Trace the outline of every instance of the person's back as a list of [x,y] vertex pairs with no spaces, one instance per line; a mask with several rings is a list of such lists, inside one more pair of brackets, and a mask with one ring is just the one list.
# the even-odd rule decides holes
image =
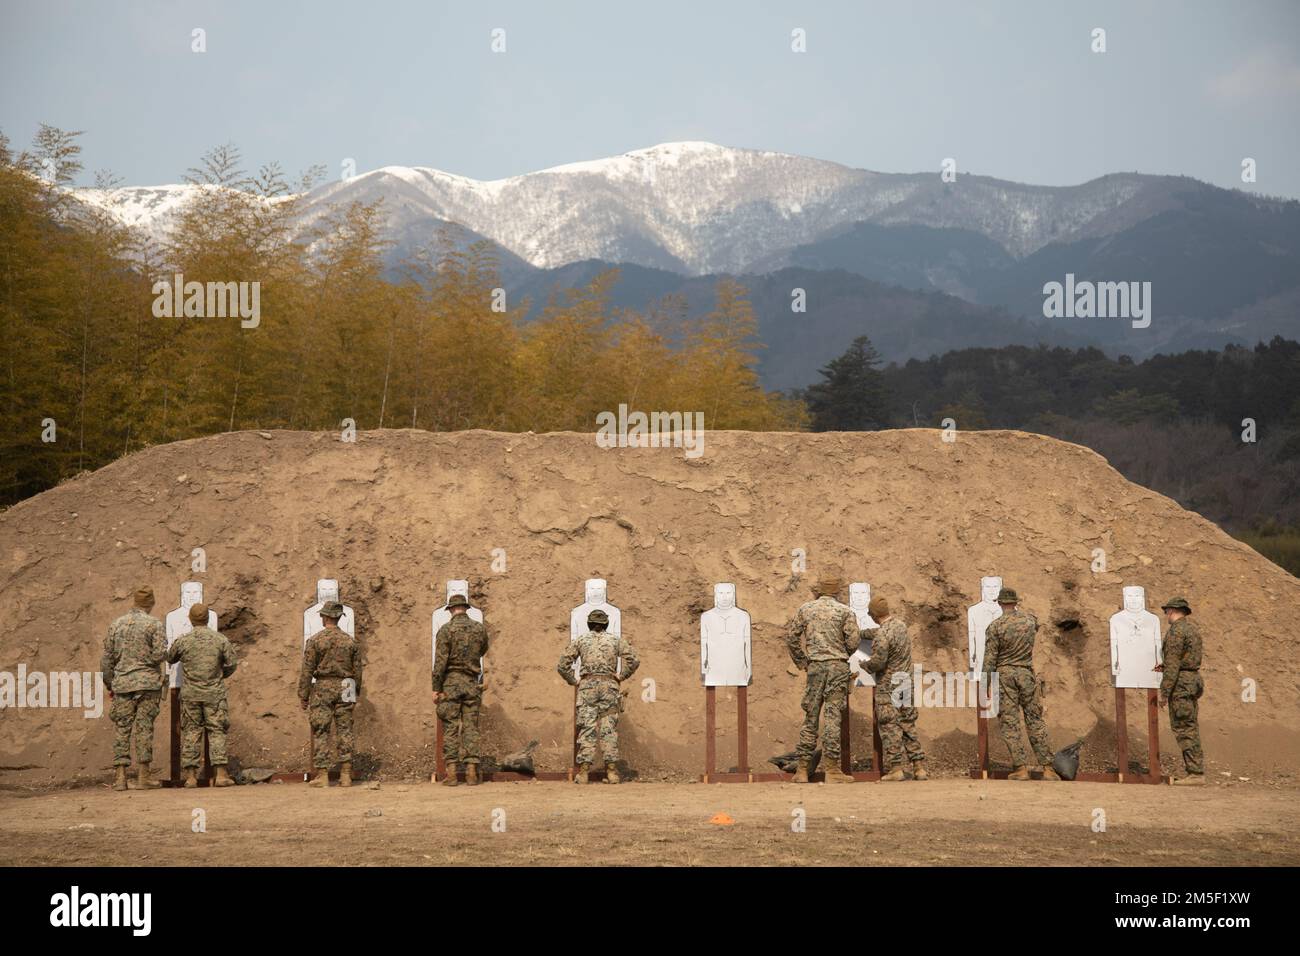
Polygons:
[[180,662],[182,678],[180,695],[182,700],[191,700],[214,704],[226,698],[226,680],[236,669],[236,659],[233,647],[224,635],[203,625],[195,628],[175,641],[168,656],[173,663]]
[[823,595],[800,606],[791,625],[792,638],[796,641],[802,635],[806,659],[812,661],[832,660],[847,661],[850,655],[857,647],[859,639],[856,616],[848,606],[842,604],[832,596]]
[[622,641],[620,636],[606,631],[595,631],[589,630],[576,638],[574,642],[581,664],[580,679],[599,677],[619,677],[618,666]]
[[486,654],[489,642],[485,625],[464,614],[457,614],[439,628],[437,639],[440,656],[445,645],[446,652],[445,671],[465,673],[477,676],[481,669],[480,659]]
[[1033,667],[1033,649],[1038,623],[1034,615],[1017,607],[1011,611],[1006,611],[998,618],[989,624],[986,633],[985,658],[985,671],[1008,667]]

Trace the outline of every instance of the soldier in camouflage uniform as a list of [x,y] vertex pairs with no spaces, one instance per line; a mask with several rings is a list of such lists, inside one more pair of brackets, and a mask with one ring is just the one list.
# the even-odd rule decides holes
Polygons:
[[[163,679],[161,665],[166,655],[166,633],[163,624],[149,614],[155,602],[151,587],[143,586],[135,591],[133,609],[110,624],[101,661],[101,672],[111,701],[110,716],[115,728],[114,751],[115,778],[113,790],[158,788],[162,784],[149,778],[152,759],[154,723],[159,711]],[[134,736],[137,776],[135,781],[127,783],[127,768],[131,761],[131,743]]]
[[888,771],[881,778],[882,782],[904,781],[904,756],[912,764],[913,780],[927,780],[928,774],[924,765],[925,755],[916,732],[917,711],[912,698],[913,661],[911,640],[904,621],[892,615],[887,601],[882,597],[874,597],[869,604],[868,613],[880,626],[872,635],[873,641],[870,658],[863,665],[876,680],[875,703],[875,720],[881,740],[885,766]]
[[[566,682],[577,687],[576,721],[577,725],[577,770],[574,783],[586,785],[598,738],[606,768],[605,783],[618,784],[620,780],[616,765],[619,758],[617,724],[624,705],[619,683],[630,678],[639,666],[639,658],[631,644],[624,637],[607,632],[608,616],[605,611],[597,609],[588,614],[588,631],[571,642],[560,658],[557,669]],[[581,662],[580,676],[576,681],[572,669],[579,658]],[[621,658],[622,673],[618,670]]]
[[855,612],[835,598],[843,584],[842,575],[836,570],[823,571],[813,588],[814,600],[802,604],[787,626],[787,645],[794,665],[808,674],[802,704],[805,716],[796,750],[798,765],[793,783],[808,783],[810,765],[818,740],[819,718],[821,723],[822,763],[827,783],[851,783],[854,779],[840,769],[840,737],[842,718],[847,702],[850,679],[849,657],[857,648],[861,639]]
[[1032,653],[1038,623],[1033,614],[1018,609],[1018,597],[1014,589],[1003,587],[997,598],[1003,614],[987,626],[982,676],[987,687],[990,673],[996,672],[998,679],[997,698],[999,729],[1011,755],[1014,766],[1008,779],[1022,781],[1030,779],[1021,721],[1022,710],[1033,750],[1044,780],[1060,780],[1051,764],[1053,757],[1042,709],[1041,690],[1033,669]]
[[480,677],[482,670],[481,659],[488,651],[489,639],[486,627],[468,616],[469,603],[465,595],[453,595],[447,606],[452,616],[437,632],[432,687],[437,717],[442,724],[444,733],[443,746],[446,775],[441,782],[448,786],[457,786],[457,763],[466,764],[466,783],[471,786],[479,784],[479,720],[482,692]]
[[205,603],[190,606],[188,617],[193,629],[174,641],[167,653],[167,661],[172,664],[180,663],[181,679],[180,693],[182,745],[181,760],[185,788],[197,787],[197,771],[200,765],[204,731],[208,737],[210,761],[215,770],[214,786],[225,787],[235,785],[227,770],[228,762],[226,732],[230,728],[225,680],[236,670],[237,660],[233,647],[227,638],[206,626],[209,612]]
[[340,786],[348,787],[352,784],[353,728],[353,709],[361,691],[363,662],[359,643],[337,625],[345,610],[339,602],[325,603],[320,613],[325,628],[307,641],[297,692],[303,709],[309,711],[309,721],[313,736],[313,761],[317,773],[308,786],[323,788],[329,787],[328,772],[332,761],[329,742],[330,725],[334,725],[340,768]]
[[1158,697],[1161,706],[1168,705],[1171,728],[1182,752],[1186,775],[1171,781],[1176,785],[1204,786],[1204,766],[1198,719],[1199,700],[1205,688],[1200,673],[1202,661],[1202,639],[1196,624],[1190,620],[1191,609],[1185,598],[1175,597],[1161,607],[1169,624],[1162,646],[1162,665],[1155,668],[1163,673]]

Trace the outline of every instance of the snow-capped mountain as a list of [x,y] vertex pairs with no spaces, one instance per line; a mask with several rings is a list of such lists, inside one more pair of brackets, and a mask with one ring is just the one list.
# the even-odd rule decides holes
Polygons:
[[[431,168],[390,166],[319,186],[303,198],[300,214],[303,230],[334,208],[382,199],[388,234],[400,256],[431,240],[442,224],[453,223],[542,269],[589,259],[631,263],[693,274],[768,268],[790,250],[825,239],[857,223],[960,229],[982,234],[1019,259],[1051,243],[1108,235],[1176,205],[1176,184],[1202,186],[1189,180],[1133,174],[1111,175],[1074,187],[1040,187],[959,174],[955,183],[942,182],[939,173],[883,174],[804,157],[697,142],[662,144],[606,159],[574,163],[495,181],[478,181]],[[161,186],[76,191],[83,200],[111,210],[126,224],[161,236],[178,207],[200,186]]]

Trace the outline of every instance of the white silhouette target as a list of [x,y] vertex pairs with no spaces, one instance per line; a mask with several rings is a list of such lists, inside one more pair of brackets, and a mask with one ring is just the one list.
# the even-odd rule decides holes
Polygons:
[[714,590],[714,606],[701,615],[701,673],[704,686],[748,686],[752,680],[751,639],[751,618],[748,612],[736,606],[736,586],[731,583],[718,583]]
[[876,686],[875,678],[866,670],[865,663],[870,659],[873,641],[870,632],[879,628],[879,624],[872,619],[868,609],[871,597],[870,584],[865,582],[853,582],[849,588],[849,607],[855,614],[859,630],[869,632],[861,637],[858,648],[849,658],[852,686]]
[[[588,615],[595,610],[603,610],[609,617],[607,632],[616,635],[621,635],[621,610],[607,601],[607,582],[603,579],[588,579],[585,583],[585,602],[571,611],[570,622],[571,642],[589,630],[587,622]],[[574,680],[580,679],[581,669],[581,659],[574,662]],[[621,657],[617,666],[621,676]]]
[[[444,605],[435,610],[432,615],[432,647],[431,658],[432,664],[436,669],[437,655],[437,633],[442,626],[451,620],[453,615],[448,606],[451,598],[456,595],[461,595],[468,599],[469,594],[468,580],[448,580],[446,590],[446,595]],[[471,606],[465,613],[473,620],[483,623],[483,615],[481,610]],[[483,660],[481,656],[480,661],[480,672],[477,682],[482,683]]]
[[1160,686],[1162,674],[1153,669],[1162,663],[1160,618],[1145,607],[1145,590],[1141,587],[1123,587],[1123,608],[1110,618],[1111,665],[1114,684],[1117,688],[1156,688]]
[[973,680],[978,678],[983,666],[987,626],[1002,615],[1001,607],[996,600],[1002,587],[1002,577],[985,577],[981,579],[981,601],[969,608],[967,613],[968,629],[968,660]]
[[[203,589],[202,582],[191,582],[181,584],[181,603],[179,607],[168,612],[165,616],[165,624],[167,645],[169,649],[176,639],[192,631],[193,625],[189,620],[188,614],[190,607],[203,601]],[[169,665],[169,688],[179,688],[182,684],[180,662]],[[217,629],[217,613],[209,608],[207,626],[212,629]]]
[[[326,628],[320,617],[320,612],[326,603],[339,601],[339,591],[337,579],[319,579],[317,586],[317,601],[304,612],[303,645],[304,649],[308,640]],[[351,637],[355,638],[353,608],[343,604],[344,612],[337,625]],[[312,683],[316,682],[314,677]]]

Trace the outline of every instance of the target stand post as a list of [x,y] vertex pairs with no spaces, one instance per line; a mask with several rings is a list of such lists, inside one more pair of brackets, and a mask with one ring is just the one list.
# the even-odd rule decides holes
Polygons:
[[699,780],[704,783],[750,783],[781,779],[790,776],[782,774],[755,774],[750,771],[748,759],[748,745],[747,686],[740,685],[736,687],[737,695],[737,771],[716,772],[716,686],[705,686],[705,769]]
[[1115,773],[1079,773],[1075,779],[1090,782],[1107,782],[1141,784],[1165,784],[1170,780],[1162,774],[1160,764],[1157,690],[1146,687],[1148,727],[1148,767],[1146,773],[1133,773],[1129,771],[1130,757],[1126,708],[1126,688],[1115,687],[1117,769]]
[[874,699],[876,687],[872,685],[867,685],[870,692],[868,708],[873,728],[873,769],[869,771],[852,771],[851,735],[850,723],[851,717],[850,694],[846,699],[841,721],[841,743],[840,768],[841,772],[850,776],[857,782],[879,781],[881,777],[882,755],[882,748],[874,713]]
[[969,682],[973,688],[977,726],[977,765],[969,774],[974,779],[989,779],[995,775],[989,770],[989,740],[988,733],[989,717],[981,703],[980,682],[977,678]]

